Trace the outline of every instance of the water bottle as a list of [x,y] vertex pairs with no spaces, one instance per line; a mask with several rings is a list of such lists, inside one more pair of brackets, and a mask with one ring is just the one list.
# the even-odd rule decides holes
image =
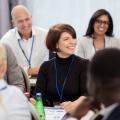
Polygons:
[[45,113],[43,104],[42,100],[42,96],[41,93],[36,93],[36,105],[35,106],[37,111],[40,118],[40,120],[45,120]]

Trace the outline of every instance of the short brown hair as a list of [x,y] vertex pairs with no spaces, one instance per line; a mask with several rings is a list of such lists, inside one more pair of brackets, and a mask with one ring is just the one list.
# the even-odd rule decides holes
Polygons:
[[53,52],[57,52],[58,50],[56,47],[56,45],[58,42],[62,33],[64,32],[68,32],[72,37],[76,39],[76,33],[74,29],[71,25],[67,24],[57,24],[55,25],[51,28],[49,29],[46,39],[46,45],[49,50],[49,51]]

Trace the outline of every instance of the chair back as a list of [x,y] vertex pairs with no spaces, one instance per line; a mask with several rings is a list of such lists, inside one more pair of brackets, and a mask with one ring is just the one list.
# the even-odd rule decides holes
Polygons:
[[20,66],[23,77],[25,85],[25,92],[29,92],[30,93],[31,88],[30,84],[30,80],[29,80],[28,76],[22,67]]

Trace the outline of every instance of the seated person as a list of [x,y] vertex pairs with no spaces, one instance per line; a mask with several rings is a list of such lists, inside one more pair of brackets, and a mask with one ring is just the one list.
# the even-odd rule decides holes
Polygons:
[[[92,98],[94,98],[101,102],[103,105],[102,109],[98,112],[99,115],[95,118],[91,120],[97,120],[97,117],[98,117],[102,119],[99,120],[120,120],[120,50],[113,48],[108,48],[110,49],[106,49],[98,51],[93,57],[89,66],[88,73],[88,91]],[[76,117],[79,118],[84,115],[86,114],[89,109],[91,104],[93,101],[93,99],[90,100],[89,97],[85,97],[84,99],[81,97],[75,101],[70,103],[66,102],[67,103],[62,103],[62,105],[66,111],[67,112]],[[86,103],[86,107],[85,105]],[[84,104],[84,108],[83,106]]]
[[84,36],[80,41],[79,39],[79,43],[76,50],[76,54],[81,57],[87,59],[91,59],[92,57],[96,52],[96,51],[107,48],[120,48],[120,39],[119,39],[115,37],[114,37],[113,33],[113,29],[114,25],[112,17],[109,12],[110,11],[108,11],[104,9],[100,9],[98,10],[92,15],[88,24],[88,27]]
[[47,31],[42,28],[36,27],[32,25],[32,17],[29,10],[24,6],[22,5],[18,5],[14,7],[11,12],[12,22],[15,27],[12,29],[11,29],[2,37],[1,42],[6,44],[10,46],[12,50],[13,51],[19,65],[25,70],[27,74],[31,76],[33,75],[37,75],[39,70],[40,65],[46,60],[48,60],[49,55],[49,51],[47,49],[45,45],[45,39],[47,32]]
[[3,44],[5,48],[7,56],[7,69],[5,77],[5,79],[9,85],[14,85],[21,89],[24,93],[25,91],[25,85],[23,76],[20,68],[15,57],[13,52],[9,46],[4,44]]
[[8,85],[7,84],[4,80],[4,76],[6,72],[7,66],[7,58],[4,46],[0,44],[0,119],[3,120],[31,120],[31,115],[30,113],[27,99],[23,94],[18,88],[14,86]]
[[41,92],[43,97],[43,101],[45,106],[53,106],[54,104],[58,104],[64,101],[68,101],[70,100],[72,101],[76,99],[80,96],[86,94],[86,73],[88,62],[88,60],[86,60],[75,55],[74,54],[75,49],[76,45],[76,33],[73,27],[67,24],[58,24],[54,26],[48,31],[48,32],[46,40],[46,45],[50,52],[56,52],[55,57],[50,60],[45,62],[42,64],[38,74],[38,76],[36,84],[35,93]]

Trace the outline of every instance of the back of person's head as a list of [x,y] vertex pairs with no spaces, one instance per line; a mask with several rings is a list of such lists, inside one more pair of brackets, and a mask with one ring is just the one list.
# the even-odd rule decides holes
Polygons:
[[56,47],[57,44],[60,38],[62,33],[65,32],[69,33],[75,40],[76,38],[76,33],[74,29],[71,25],[67,24],[57,24],[53,26],[53,27],[49,29],[46,39],[46,45],[48,49],[52,52],[57,52],[58,50]]
[[0,79],[2,79],[3,78],[6,71],[6,61],[7,61],[5,48],[4,48],[2,44],[0,44]]
[[99,17],[103,15],[107,15],[109,19],[109,25],[108,29],[105,34],[108,36],[113,36],[113,22],[112,18],[110,14],[107,10],[103,9],[100,9],[96,11],[92,16],[89,22],[89,23],[85,36],[87,36],[92,37],[92,36],[94,33],[94,25],[96,21],[98,18]]
[[107,49],[101,50],[96,53],[92,59],[89,66],[88,73],[88,91],[90,95],[92,95],[98,99],[106,105],[112,104],[112,103],[116,102],[120,102],[120,50],[113,48],[109,48]]

